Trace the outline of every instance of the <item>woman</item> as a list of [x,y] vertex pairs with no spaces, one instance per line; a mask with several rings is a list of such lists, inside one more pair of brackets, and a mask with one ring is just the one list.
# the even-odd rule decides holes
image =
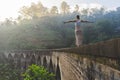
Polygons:
[[76,46],[79,47],[82,43],[83,40],[81,28],[81,22],[83,22],[92,23],[92,22],[80,20],[80,16],[78,14],[76,17],[76,20],[72,20],[64,22],[64,23],[68,23],[73,22],[75,23],[75,34],[76,42]]

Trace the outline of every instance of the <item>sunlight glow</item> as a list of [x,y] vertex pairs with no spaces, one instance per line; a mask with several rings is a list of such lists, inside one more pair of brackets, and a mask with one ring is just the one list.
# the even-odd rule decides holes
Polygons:
[[[58,7],[60,10],[60,4],[62,1],[66,1],[68,4],[69,6],[70,4],[72,10],[77,3],[80,7],[80,9],[83,8],[89,8],[87,7],[92,8],[97,7],[98,8],[102,6],[103,4],[104,6],[110,4],[108,3],[109,4],[105,3],[101,2],[103,1],[99,2],[101,1],[91,0],[87,1],[88,0],[85,1],[81,0],[77,1],[79,0],[0,0],[0,21],[4,20],[6,18],[12,17],[13,19],[18,17],[19,13],[18,12],[22,6],[28,6],[33,2],[37,3],[38,1],[42,2],[43,5],[49,8],[54,5]],[[113,6],[111,7],[106,6],[111,9],[112,9]],[[91,1],[91,3],[89,2]],[[92,2],[94,1],[94,3]]]
[[6,18],[12,17],[13,18],[17,18],[19,14],[18,12],[22,6],[27,5],[25,6],[29,5],[28,6],[32,3],[30,2],[36,2],[40,0],[0,0],[0,21],[4,20]]

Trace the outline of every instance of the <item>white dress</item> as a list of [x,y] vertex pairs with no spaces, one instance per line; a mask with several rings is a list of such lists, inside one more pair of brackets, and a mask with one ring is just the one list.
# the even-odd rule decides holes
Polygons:
[[75,34],[76,42],[76,46],[79,47],[82,43],[82,33],[80,25],[81,25],[81,21],[79,20],[78,19],[75,23]]

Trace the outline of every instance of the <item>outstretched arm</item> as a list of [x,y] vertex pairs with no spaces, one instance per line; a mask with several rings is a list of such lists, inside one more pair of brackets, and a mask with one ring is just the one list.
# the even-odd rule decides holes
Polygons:
[[81,20],[81,22],[86,23],[94,23],[90,21]]
[[69,21],[65,21],[64,23],[76,22],[76,20],[71,20]]

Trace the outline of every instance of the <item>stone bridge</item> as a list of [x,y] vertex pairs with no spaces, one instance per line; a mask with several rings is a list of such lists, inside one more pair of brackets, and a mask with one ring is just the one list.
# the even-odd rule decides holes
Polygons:
[[[20,72],[24,72],[29,65],[34,64],[41,65],[45,67],[51,72],[55,73],[56,77],[56,80],[120,80],[120,42],[120,38],[116,39],[96,43],[95,44],[83,45],[78,48],[66,48],[62,49],[44,50],[26,50],[8,51],[4,51],[2,57],[1,55],[1,59],[4,55],[10,64],[11,64],[15,67],[13,68],[18,68],[22,71]],[[22,80],[22,78],[19,79]]]

